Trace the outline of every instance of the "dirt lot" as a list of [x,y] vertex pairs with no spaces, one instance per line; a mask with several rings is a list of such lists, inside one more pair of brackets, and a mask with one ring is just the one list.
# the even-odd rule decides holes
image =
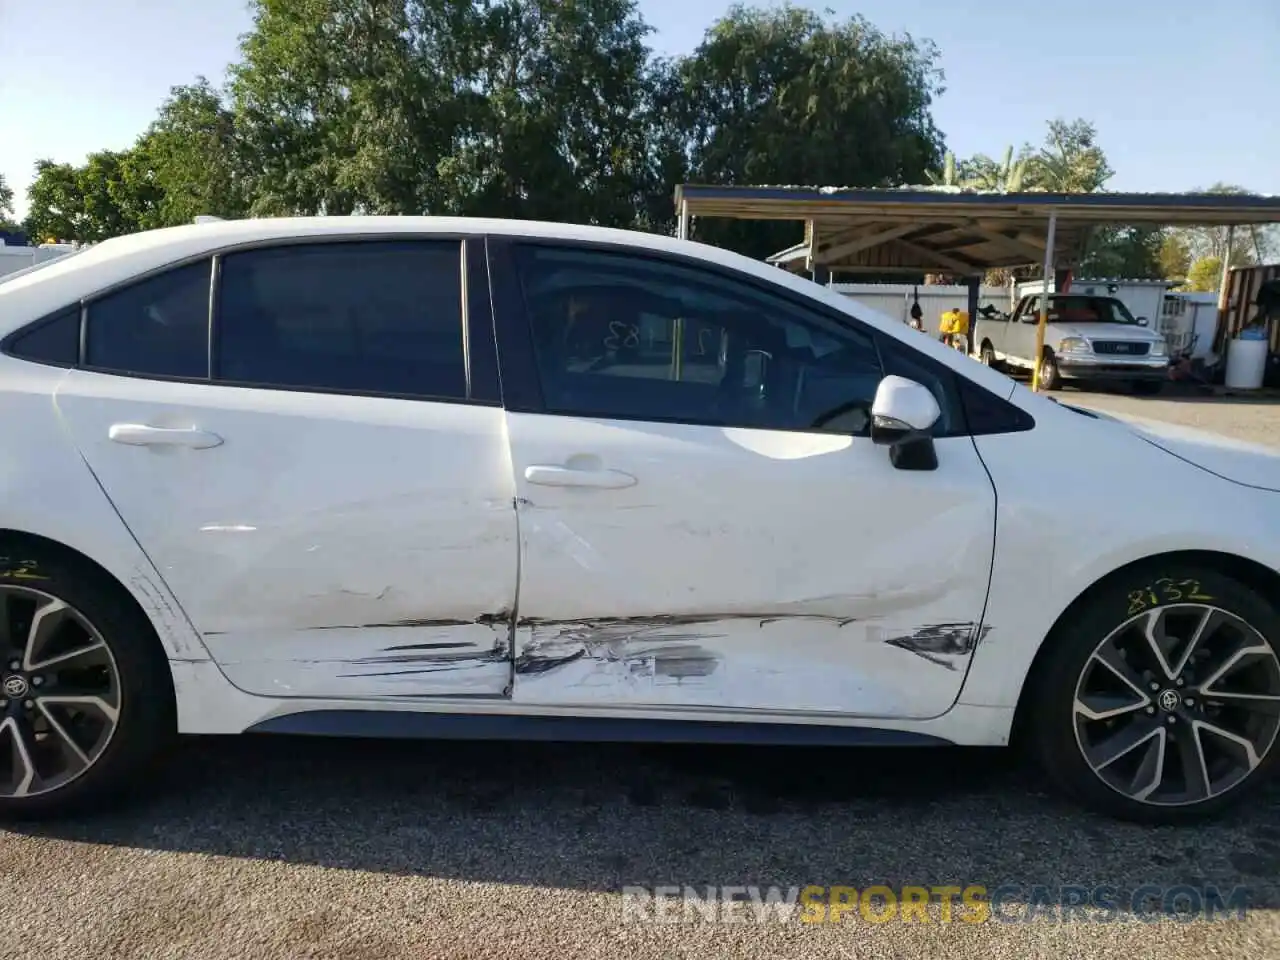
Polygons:
[[1243,396],[1207,398],[1172,389],[1157,398],[1138,397],[1120,392],[1102,393],[1080,391],[1067,387],[1055,394],[1061,401],[1095,408],[1114,413],[1163,420],[1204,430],[1214,431],[1241,439],[1280,447],[1280,398]]
[[[1262,957],[1280,954],[1280,786],[1223,823],[1196,829],[1146,830],[1087,816],[1045,794],[1037,777],[1000,752],[793,750],[379,743],[233,739],[187,743],[150,790],[153,802],[72,825],[0,831],[0,957],[218,958],[599,957],[921,957],[995,958]],[[1111,885],[1122,894],[1142,886],[1249,887],[1251,908],[1246,920],[1141,919],[1122,909],[1112,922],[940,923],[936,906],[930,923],[707,923],[623,923],[620,889],[630,884],[722,885],[1016,885],[1004,913],[1022,917],[1031,887]],[[1127,410],[1280,444],[1280,407],[1142,399],[1065,391],[1062,399],[1114,410]]]

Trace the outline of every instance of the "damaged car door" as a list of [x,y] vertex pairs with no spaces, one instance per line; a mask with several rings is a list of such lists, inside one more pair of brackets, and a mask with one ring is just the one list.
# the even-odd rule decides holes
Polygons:
[[513,484],[499,396],[482,248],[463,238],[374,240],[342,235],[235,250],[165,270],[87,302],[87,369],[71,370],[58,389],[56,402],[87,463],[230,680],[248,693],[284,697],[503,696],[510,681],[510,617],[515,601],[517,550]]
[[[522,560],[512,699],[517,703],[908,717],[938,716],[954,702],[981,629],[994,537],[995,492],[966,431],[948,376],[905,347],[882,355],[876,332],[796,292],[694,260],[603,246],[489,240],[508,437],[516,481]],[[886,371],[914,378],[933,389],[943,412],[934,431],[937,469],[898,469],[869,437],[870,403]]]

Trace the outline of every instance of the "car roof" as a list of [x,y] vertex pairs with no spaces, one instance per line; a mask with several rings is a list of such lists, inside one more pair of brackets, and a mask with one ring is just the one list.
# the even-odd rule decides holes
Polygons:
[[620,244],[660,251],[677,252],[738,267],[759,263],[719,248],[649,233],[604,227],[522,220],[420,216],[318,216],[244,219],[200,222],[187,225],[143,231],[103,241],[70,257],[49,262],[39,277],[16,278],[0,290],[11,297],[28,288],[61,284],[68,293],[74,286],[76,298],[127,280],[136,275],[238,246],[296,240],[392,238],[431,235],[501,235]]
[[142,274],[237,246],[297,240],[390,238],[430,235],[489,235],[625,245],[641,251],[680,255],[739,271],[819,300],[913,346],[1003,396],[1011,392],[1007,378],[925,337],[905,324],[829,288],[782,269],[715,246],[657,234],[598,226],[527,220],[422,216],[319,216],[223,220],[150,230],[110,239],[44,265],[42,269],[0,284],[0,337],[27,323]]

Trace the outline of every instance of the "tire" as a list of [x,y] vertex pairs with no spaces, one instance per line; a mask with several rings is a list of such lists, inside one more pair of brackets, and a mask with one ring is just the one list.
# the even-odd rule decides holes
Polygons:
[[1164,388],[1164,381],[1160,380],[1140,380],[1132,382],[1132,389],[1135,394],[1145,396],[1154,396],[1159,394]]
[[989,340],[984,340],[981,344],[979,354],[980,361],[985,365],[995,370],[1000,370],[1002,366],[999,361],[996,360],[993,346]]
[[1040,363],[1039,384],[1043,390],[1057,390],[1060,386],[1060,378],[1056,358],[1051,350],[1046,348],[1043,353]]
[[[148,619],[121,587],[87,562],[26,540],[0,541],[0,594],[4,594],[0,640],[0,819],[42,818],[101,808],[121,799],[141,783],[144,770],[176,736],[176,715],[171,675],[160,644]],[[22,737],[22,749],[16,748],[15,737]]]
[[[1027,743],[1048,776],[1062,791],[1091,809],[1122,819],[1151,824],[1177,824],[1209,818],[1231,808],[1263,784],[1280,763],[1280,717],[1257,708],[1280,705],[1280,611],[1256,590],[1211,569],[1175,561],[1132,568],[1092,593],[1051,640],[1027,687]],[[1162,637],[1190,638],[1206,613],[1212,618],[1184,666],[1188,644],[1166,640],[1163,665],[1141,630],[1146,623],[1160,624]],[[1215,679],[1214,672],[1232,660],[1236,640],[1253,650]],[[1132,685],[1094,655],[1095,651],[1130,677]],[[1252,755],[1237,741],[1220,735],[1218,729],[1249,742]]]

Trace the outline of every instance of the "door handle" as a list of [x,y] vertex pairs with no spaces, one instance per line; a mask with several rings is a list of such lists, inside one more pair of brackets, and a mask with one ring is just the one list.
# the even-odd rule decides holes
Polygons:
[[561,487],[582,487],[602,489],[618,489],[634,486],[637,482],[637,478],[622,471],[603,469],[586,469],[549,465],[531,465],[525,469],[525,479],[532,484]]
[[109,439],[114,442],[135,446],[172,446],[199,449],[215,447],[223,443],[223,439],[215,434],[193,428],[168,428],[139,424],[120,423],[112,425],[109,430]]

